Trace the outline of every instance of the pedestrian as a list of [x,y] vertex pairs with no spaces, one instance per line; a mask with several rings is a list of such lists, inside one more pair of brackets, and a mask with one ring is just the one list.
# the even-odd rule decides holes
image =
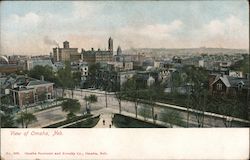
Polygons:
[[103,120],[103,125],[105,125],[105,120]]
[[110,123],[109,128],[111,128],[111,124]]

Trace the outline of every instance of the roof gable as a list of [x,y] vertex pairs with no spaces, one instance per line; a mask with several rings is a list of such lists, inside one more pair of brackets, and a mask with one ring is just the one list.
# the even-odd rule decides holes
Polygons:
[[215,85],[213,84],[215,83],[219,80],[220,80],[224,83],[226,87],[230,87],[231,86],[227,77],[225,76],[222,77],[218,76],[217,76],[214,81],[211,85]]

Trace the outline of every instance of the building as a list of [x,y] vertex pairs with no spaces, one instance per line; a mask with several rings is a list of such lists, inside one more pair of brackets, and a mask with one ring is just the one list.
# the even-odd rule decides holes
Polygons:
[[108,41],[108,50],[104,50],[98,49],[99,50],[94,50],[94,48],[90,49],[92,50],[86,51],[82,49],[81,56],[82,54],[82,60],[90,64],[98,63],[103,62],[112,62],[113,60],[113,41],[111,37],[110,37]]
[[22,75],[9,75],[6,79],[1,88],[3,90],[11,96],[13,100],[13,104],[22,108],[29,105],[33,105],[41,101],[50,100],[48,99],[53,99],[54,94],[53,87],[53,83],[48,82],[44,80],[42,76],[40,81],[39,80]]
[[66,42],[63,42],[63,48],[58,47],[54,48],[53,49],[53,54],[52,52],[53,57],[53,61],[55,62],[62,61],[79,61],[81,59],[81,55],[82,54],[78,53],[78,48],[70,48],[69,42],[68,41],[64,41]]
[[87,77],[89,73],[88,72],[88,64],[86,63],[80,63],[79,66],[79,71],[81,72],[81,76],[86,78]]
[[119,71],[126,71],[133,70],[133,63],[130,56],[124,55],[122,55],[122,51],[120,46],[118,46],[117,51],[117,55],[114,56],[114,65],[116,70]]
[[108,41],[108,49],[111,53],[112,52],[113,55],[113,39],[110,37]]
[[147,71],[137,71],[136,76],[136,81],[138,85],[137,87],[140,88],[144,88],[148,86],[150,86],[158,80],[158,74],[157,72]]
[[248,93],[250,89],[249,80],[245,78],[234,77],[226,75],[215,75],[215,74],[209,76],[209,92],[211,95],[220,96],[225,96],[236,97],[247,98]]
[[88,69],[89,71],[88,66],[89,65],[85,62],[77,62],[79,63],[72,62],[71,64],[71,68],[72,72],[80,72],[81,74],[81,80],[86,80],[86,79],[89,74]]
[[11,64],[1,64],[0,67],[0,76],[1,74],[5,74],[16,73],[18,71],[22,71],[23,70],[23,66],[19,65]]
[[51,59],[30,59],[26,61],[26,66],[27,64],[26,68],[27,70],[31,70],[32,69],[36,66],[47,66],[52,67],[53,71],[57,71],[57,67],[52,63]]
[[229,76],[236,77],[243,78],[243,72],[241,71],[229,71]]
[[120,46],[118,46],[117,51],[117,56],[118,56],[122,55],[122,51]]

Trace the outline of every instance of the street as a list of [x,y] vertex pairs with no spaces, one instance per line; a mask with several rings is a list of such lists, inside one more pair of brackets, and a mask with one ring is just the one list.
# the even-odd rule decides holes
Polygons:
[[[80,112],[76,115],[81,115],[86,112],[86,102],[83,97],[93,94],[97,96],[97,103],[90,103],[91,109],[91,113],[95,115],[99,114],[101,115],[101,119],[98,123],[95,128],[108,128],[111,123],[111,116],[115,113],[119,113],[119,104],[116,98],[114,93],[109,93],[105,95],[105,91],[92,90],[88,90],[74,90],[72,95],[72,90],[65,90],[65,98],[71,98],[78,99],[81,105]],[[34,113],[38,121],[33,123],[28,126],[30,127],[39,128],[61,121],[65,120],[67,116],[67,113],[62,111],[61,106],[53,108]],[[158,115],[157,123],[162,124],[160,123],[167,124],[161,121],[160,122],[162,113],[177,111],[184,122],[184,126],[186,125],[187,117],[187,111],[183,109],[179,110],[174,108],[156,105],[154,108],[154,114]],[[211,116],[204,116],[204,123],[203,127],[225,127],[224,120],[220,118]],[[122,100],[121,103],[121,113],[128,116],[135,117],[135,103],[130,101]],[[197,118],[197,114],[190,112],[189,115],[189,127],[198,127]],[[145,104],[138,104],[138,112]],[[152,106],[147,106],[151,113]],[[138,114],[138,118],[144,118]],[[103,120],[105,120],[105,125],[103,125]],[[58,90],[59,93],[60,95],[60,90]],[[178,126],[172,126],[175,127],[180,127]],[[115,126],[111,126],[112,128]]]

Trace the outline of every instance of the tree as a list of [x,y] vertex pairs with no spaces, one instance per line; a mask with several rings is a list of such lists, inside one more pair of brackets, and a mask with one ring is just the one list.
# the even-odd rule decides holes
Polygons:
[[88,85],[89,85],[88,87],[92,86],[92,87],[97,85],[97,74],[100,69],[100,64],[98,63],[94,63],[96,64],[91,64],[89,67],[88,74],[89,72],[88,81]]
[[1,127],[4,128],[14,128],[15,127],[14,118],[14,117],[8,114],[6,115],[2,115],[1,118]]
[[15,123],[13,114],[11,109],[7,107],[9,106],[5,105],[4,104],[6,104],[5,102],[3,105],[2,103],[1,106],[0,115],[1,123],[1,127],[4,128],[11,128],[15,127]]
[[143,116],[145,121],[148,119],[146,118],[151,118],[152,116],[152,112],[148,104],[143,104],[140,108],[139,106],[139,111],[138,109],[139,115]]
[[181,86],[182,82],[181,75],[179,71],[175,71],[171,73],[170,81],[171,85],[171,93],[176,93],[176,88],[180,86]]
[[[192,87],[191,92],[187,94],[191,94],[188,97],[188,102],[190,102],[188,107],[194,108],[195,109],[199,111],[195,112],[194,112],[198,125],[198,127],[203,127],[204,121],[204,113],[206,110],[207,103],[206,101],[207,97],[208,81],[207,82],[208,77],[208,73],[203,68],[199,68],[192,66],[190,66],[183,69],[183,70],[186,74],[186,84],[193,84],[191,85]],[[188,112],[188,118],[189,116],[189,110]]]
[[173,127],[173,124],[180,126],[183,126],[183,122],[181,117],[179,113],[176,111],[170,111],[164,110],[164,111],[160,113],[160,118],[161,120],[170,124],[170,127]]
[[76,114],[79,110],[80,112],[80,106],[81,106],[78,100],[74,99],[65,99],[67,100],[63,102],[62,105],[62,111],[67,112],[69,112],[67,116],[68,119],[70,119],[75,116],[75,112]]
[[57,76],[56,78],[54,71],[53,73],[53,68],[47,65],[45,66],[36,65],[38,66],[36,66],[31,70],[28,72],[28,76],[32,77],[33,78],[40,79],[42,75],[45,78],[43,79],[50,82],[54,82],[57,86],[58,84]]
[[[40,102],[45,103],[46,99],[47,101],[47,96],[45,92],[41,94],[38,96],[39,101],[42,101]],[[43,104],[41,104],[42,109],[43,108]]]
[[81,78],[81,72],[77,71],[78,72],[73,72],[72,77],[74,81],[74,86],[80,86]]
[[115,96],[118,101],[119,107],[119,112],[121,115],[121,103],[123,95],[122,87],[120,87],[120,84],[117,80],[114,86],[115,88]]
[[238,110],[240,109],[236,106],[238,105],[237,101],[233,99],[234,100],[229,100],[229,99],[225,97],[221,97],[219,101],[217,101],[218,107],[218,109],[219,113],[223,115],[224,121],[223,120],[225,127],[231,127],[232,125],[232,120],[234,119],[228,118],[235,115],[239,112]]
[[88,96],[85,96],[84,100],[86,101],[86,109],[87,107],[87,103],[88,101],[90,106],[91,103],[95,103],[99,100],[97,100],[97,96],[92,94]]
[[115,96],[118,101],[119,107],[119,112],[121,115],[121,107],[122,95],[121,91],[119,92],[115,92]]
[[1,97],[0,102],[1,100],[1,104],[10,105],[14,105],[13,101],[13,97],[10,93],[9,95],[5,95]]
[[249,54],[244,54],[242,55],[244,59],[237,62],[231,66],[231,69],[234,70],[242,71],[244,74],[249,73],[249,61],[250,63],[249,58]]
[[1,128],[14,128],[15,127],[14,118],[12,115],[8,114],[5,113],[1,111]]
[[63,96],[64,94],[64,90],[67,88],[72,88],[70,89],[74,88],[74,83],[73,76],[71,72],[70,62],[65,62],[65,68],[58,70],[57,77],[58,77],[59,85],[60,86],[62,87],[63,91]]
[[16,122],[23,125],[22,126],[23,128],[28,128],[28,125],[32,123],[37,121],[37,120],[36,116],[31,113],[23,112],[22,111],[20,115],[16,120]]
[[121,90],[118,96],[120,98],[124,97],[128,98],[129,97],[133,102],[134,100],[135,106],[135,115],[137,119],[138,111],[138,105],[139,91],[138,86],[136,82],[136,77],[134,76],[133,78],[129,79],[122,85]]
[[192,92],[191,97],[191,103],[192,107],[193,107],[198,111],[193,112],[195,115],[198,125],[198,127],[203,127],[204,123],[204,114],[206,109],[207,103],[206,104],[207,95],[207,91],[202,88],[202,85],[201,88],[198,89],[197,87],[195,90],[195,92]]

